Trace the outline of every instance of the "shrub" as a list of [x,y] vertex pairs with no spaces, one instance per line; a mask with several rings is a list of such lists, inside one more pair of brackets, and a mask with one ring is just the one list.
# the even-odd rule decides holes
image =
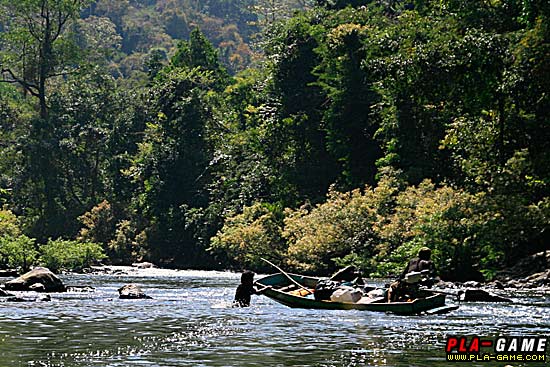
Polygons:
[[41,246],[40,251],[41,249],[40,263],[53,271],[58,271],[63,269],[68,270],[79,270],[92,265],[98,262],[106,257],[102,249],[101,245],[91,242],[82,242],[59,239],[55,240],[50,239],[46,245]]
[[429,246],[433,252],[433,259],[442,273],[456,276],[461,271],[468,273],[472,271],[472,257],[478,244],[474,236],[479,229],[480,213],[480,197],[446,186],[438,188],[427,179],[419,185],[409,187],[398,195],[396,209],[384,226],[380,228],[380,235],[383,244],[379,257],[379,273],[392,269],[398,272],[412,256],[416,256],[416,251],[423,246]]
[[333,258],[343,257],[357,251],[363,252],[367,249],[363,245],[372,239],[372,224],[376,218],[376,211],[368,201],[367,197],[362,194],[360,190],[356,190],[346,193],[331,191],[326,202],[310,210],[302,208],[297,210],[288,210],[285,222],[284,236],[289,242],[288,254],[290,264],[303,271],[314,272],[323,272],[334,269],[330,263]]
[[367,187],[363,190],[358,189],[345,193],[341,193],[331,189],[326,202],[308,210],[304,208],[296,210],[287,210],[283,235],[289,241],[288,250],[289,264],[295,266],[298,270],[313,272],[324,272],[333,271],[336,265],[356,265],[364,271],[372,271],[374,267],[374,254],[377,249],[378,239],[377,229],[394,206],[395,197],[399,189],[399,181],[395,177],[385,176],[376,188]]
[[500,226],[497,208],[485,194],[473,194],[444,185],[439,188],[427,179],[417,186],[402,188],[398,180],[388,176],[382,179],[377,187],[343,193],[331,191],[326,202],[311,209],[287,210],[283,234],[288,243],[288,262],[303,271],[322,272],[333,271],[335,266],[356,265],[372,276],[386,276],[400,273],[408,261],[415,256],[420,247],[427,246],[432,249],[434,262],[444,277],[456,279],[481,278],[481,269],[487,275],[502,264],[506,248],[495,234]]
[[281,235],[282,225],[282,214],[277,206],[261,203],[256,203],[251,206],[244,208],[242,213],[226,219],[224,226],[211,241],[210,251],[223,251],[234,261],[241,266],[252,268],[265,268],[265,263],[259,258],[266,257],[273,259],[279,259],[283,258],[286,247]]
[[106,244],[112,239],[115,232],[115,222],[113,210],[109,202],[104,200],[87,212],[78,218],[83,226],[80,231],[77,239],[84,242],[88,241]]
[[0,267],[11,268],[21,268],[23,272],[27,271],[35,264],[38,254],[35,244],[35,240],[23,235],[16,237],[5,235],[0,238]]
[[287,267],[307,272],[327,273],[337,266],[355,265],[372,276],[384,276],[399,274],[410,259],[416,256],[420,247],[427,246],[432,249],[432,258],[442,278],[454,280],[491,279],[497,270],[511,263],[519,256],[525,256],[545,244],[544,239],[549,228],[550,200],[546,197],[536,203],[531,203],[519,194],[504,195],[485,192],[474,193],[446,185],[435,185],[428,179],[415,186],[404,187],[397,176],[387,175],[381,179],[377,187],[343,193],[331,190],[325,202],[314,207],[305,206],[296,210],[286,209],[282,220],[263,205],[257,203],[240,214],[228,219],[224,227],[213,240],[213,248],[225,250],[241,265],[257,264],[260,256],[271,254],[287,260]]
[[5,236],[17,237],[22,233],[19,227],[19,223],[17,218],[11,211],[7,210],[0,210],[0,237]]
[[129,264],[136,260],[143,258],[146,254],[147,244],[147,236],[145,231],[139,231],[136,225],[132,221],[126,220],[122,220],[117,224],[114,238],[110,241],[108,245],[109,259],[114,263],[125,264]]

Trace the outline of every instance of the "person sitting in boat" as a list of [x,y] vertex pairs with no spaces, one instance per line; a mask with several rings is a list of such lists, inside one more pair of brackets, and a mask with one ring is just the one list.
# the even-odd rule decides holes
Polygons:
[[422,247],[419,251],[417,257],[411,259],[397,280],[391,284],[388,290],[388,302],[396,301],[404,299],[411,299],[416,298],[420,286],[431,287],[433,284],[433,279],[435,276],[435,264],[430,260],[431,256],[431,250],[427,247]]
[[399,279],[405,279],[408,273],[421,273],[422,275],[421,285],[428,286],[433,285],[433,279],[436,274],[435,267],[434,263],[430,260],[431,256],[431,249],[427,247],[423,247],[418,251],[418,256],[410,260],[408,264],[400,275]]
[[270,287],[268,286],[258,289],[254,285],[254,277],[255,273],[251,271],[244,271],[241,276],[241,284],[237,288],[234,301],[233,303],[234,307],[246,307],[250,306],[251,298],[251,294],[260,294]]

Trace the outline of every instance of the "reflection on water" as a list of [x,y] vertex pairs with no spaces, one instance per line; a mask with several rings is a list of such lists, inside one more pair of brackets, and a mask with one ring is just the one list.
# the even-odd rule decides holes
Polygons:
[[[516,294],[515,304],[464,304],[450,315],[402,317],[388,314],[356,311],[305,310],[288,308],[263,297],[255,297],[251,308],[232,308],[231,303],[240,275],[230,273],[154,270],[140,270],[124,275],[67,275],[63,279],[66,284],[88,285],[97,288],[94,293],[78,293],[54,294],[50,303],[0,303],[0,367],[25,366],[248,366],[313,366],[317,367],[364,366],[447,366],[443,347],[447,335],[479,335],[489,337],[500,335],[549,335],[550,323],[547,317],[550,306],[550,294]],[[139,284],[153,300],[118,300],[117,288],[131,282]]]

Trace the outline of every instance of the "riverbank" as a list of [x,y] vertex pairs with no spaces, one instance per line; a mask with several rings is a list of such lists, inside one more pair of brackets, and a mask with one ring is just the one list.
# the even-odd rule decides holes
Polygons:
[[[507,297],[516,290],[536,290],[542,293],[550,293],[550,270],[548,266],[550,262],[550,250],[531,255],[521,260],[511,268],[503,270],[497,273],[494,280],[487,282],[470,281],[466,282],[458,282],[442,281],[436,284],[436,289],[454,292],[469,289],[480,289],[491,292],[503,297]],[[198,278],[213,274],[221,276],[229,272],[223,271],[197,270],[169,269],[161,268],[149,262],[143,262],[125,266],[121,265],[102,265],[85,268],[78,272],[62,272],[62,275],[102,275],[123,277],[128,276],[160,277],[176,275],[182,273],[193,274]],[[18,274],[13,270],[7,270],[0,273],[2,280],[0,286],[0,291],[6,282]],[[79,288],[80,284],[69,284],[68,287]],[[378,279],[377,282],[386,283],[390,281],[386,279]],[[237,277],[237,273],[228,273]]]

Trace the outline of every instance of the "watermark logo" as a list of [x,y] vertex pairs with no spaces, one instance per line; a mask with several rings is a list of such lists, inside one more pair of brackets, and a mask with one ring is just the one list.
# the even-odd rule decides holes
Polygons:
[[495,339],[484,338],[477,336],[470,337],[462,336],[449,336],[447,339],[445,349],[447,356],[447,361],[463,362],[474,361],[478,362],[483,361],[502,361],[507,362],[511,361],[532,362],[547,362],[547,357],[546,353],[548,342],[548,338],[539,336],[531,337],[521,337],[517,336],[507,337],[499,337]]

